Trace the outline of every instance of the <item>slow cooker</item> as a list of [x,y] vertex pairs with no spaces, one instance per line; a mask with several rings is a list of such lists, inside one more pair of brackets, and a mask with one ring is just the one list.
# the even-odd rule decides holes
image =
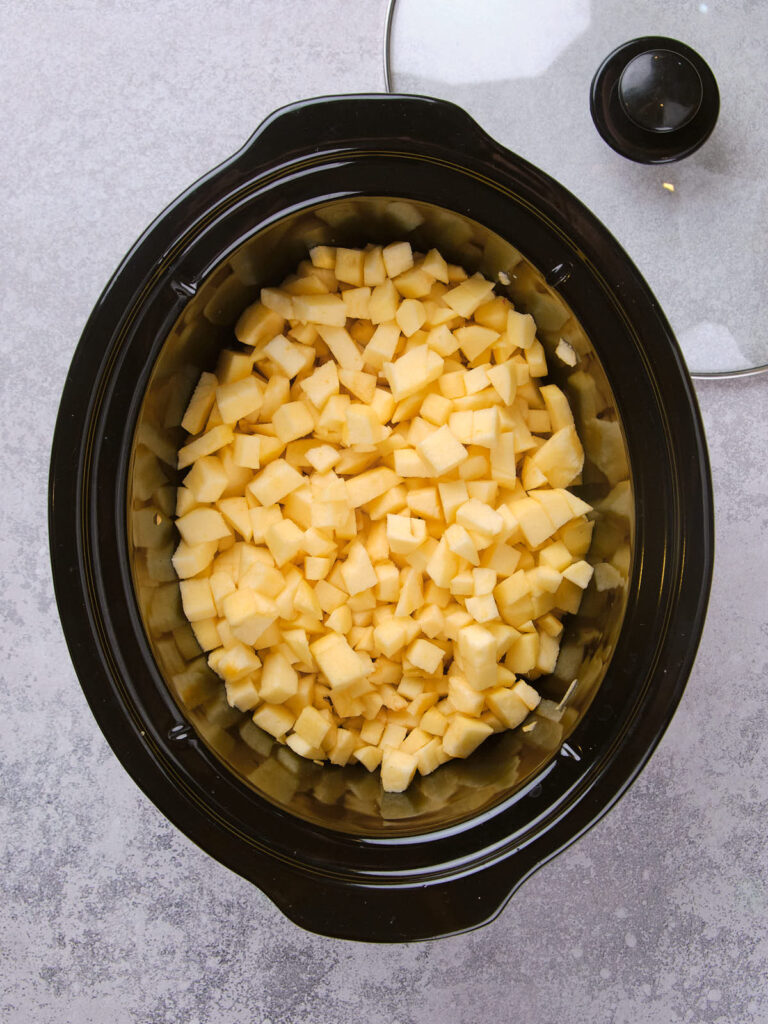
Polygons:
[[[713,565],[713,505],[705,440],[691,381],[665,316],[629,257],[587,208],[543,172],[497,144],[462,109],[444,101],[409,95],[355,95],[314,99],[281,109],[264,122],[242,149],[175,200],[141,236],[111,278],[85,327],[65,384],[53,445],[50,478],[50,544],[57,601],[73,663],[96,720],[123,766],[164,815],[212,856],[259,887],[296,923],[322,934],[369,941],[415,940],[461,932],[490,921],[531,873],[587,830],[620,797],[650,757],[680,699],[701,634]],[[323,766],[302,760],[257,729],[249,716],[229,707],[182,613],[170,555],[177,540],[173,516],[181,417],[197,378],[233,338],[233,323],[264,286],[278,283],[315,244],[357,245],[405,238],[422,251],[435,246],[451,260],[494,277],[498,291],[534,317],[549,356],[564,338],[579,356],[575,368],[550,359],[551,377],[568,394],[587,456],[579,494],[596,507],[591,559],[624,567],[616,586],[588,589],[578,613],[569,616],[557,668],[541,687],[562,709],[562,719],[495,736],[466,761],[448,763],[399,794],[386,794],[364,768]]]

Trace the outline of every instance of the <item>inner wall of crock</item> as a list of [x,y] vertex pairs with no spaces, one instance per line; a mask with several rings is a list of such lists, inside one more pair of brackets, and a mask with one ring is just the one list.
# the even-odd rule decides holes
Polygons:
[[[613,395],[589,337],[559,294],[513,244],[465,216],[425,203],[387,198],[360,197],[333,201],[290,215],[252,236],[199,285],[160,350],[137,421],[127,487],[128,539],[136,598],[157,667],[181,710],[211,753],[245,784],[296,816],[342,831],[370,835],[397,828],[417,832],[446,827],[505,800],[540,773],[582,719],[607,670],[622,622],[631,571],[634,510],[626,445]],[[577,493],[596,508],[590,562],[610,562],[618,569],[619,585],[599,591],[593,578],[577,614],[568,616],[555,673],[535,683],[544,695],[559,701],[571,690],[560,723],[534,714],[518,729],[493,736],[467,760],[448,762],[426,777],[417,776],[405,794],[383,793],[377,773],[371,775],[361,766],[322,766],[301,758],[254,725],[251,716],[228,706],[223,684],[210,668],[182,611],[178,583],[170,558],[179,539],[172,520],[179,475],[174,456],[182,438],[180,421],[200,372],[214,369],[220,348],[236,344],[232,328],[244,308],[257,298],[261,286],[278,284],[316,244],[353,246],[407,239],[417,252],[436,247],[450,260],[497,281],[497,292],[508,296],[518,308],[533,315],[549,359],[550,379],[568,394],[587,458]],[[565,366],[553,353],[562,338],[578,353],[576,367]]]

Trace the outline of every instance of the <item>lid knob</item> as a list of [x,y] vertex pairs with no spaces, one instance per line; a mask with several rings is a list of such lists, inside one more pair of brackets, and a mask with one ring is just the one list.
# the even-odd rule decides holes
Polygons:
[[694,65],[684,56],[669,50],[648,50],[633,58],[625,67],[619,79],[618,86],[619,97],[624,110],[631,120],[640,127],[650,131],[666,132],[679,130],[692,120],[700,108],[703,96],[701,79]]
[[719,112],[719,93],[714,76],[706,63],[694,50],[682,43],[663,37],[643,37],[624,44],[609,55],[598,70],[592,82],[590,104],[593,121],[604,140],[616,151],[632,160],[647,163],[662,163],[681,159],[698,149],[711,134]]

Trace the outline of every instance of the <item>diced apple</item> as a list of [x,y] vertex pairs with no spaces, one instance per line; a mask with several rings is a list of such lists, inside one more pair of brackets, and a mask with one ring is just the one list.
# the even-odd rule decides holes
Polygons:
[[397,242],[386,246],[382,252],[384,266],[388,277],[394,278],[408,270],[413,266],[413,255],[410,244],[406,242]]
[[410,784],[415,774],[418,764],[416,757],[402,750],[388,748],[384,751],[381,766],[381,774],[382,786],[385,792],[400,793],[405,791]]
[[507,325],[506,332],[508,341],[515,347],[526,350],[534,343],[536,335],[536,324],[532,316],[528,314],[524,314],[514,310],[509,310],[507,317]]
[[277,739],[283,737],[291,728],[295,720],[295,716],[286,706],[265,703],[253,713],[253,721],[262,729]]
[[339,634],[329,633],[309,645],[310,649],[321,671],[332,687],[344,687],[363,679],[368,671],[367,664],[349,645],[345,638]]
[[454,335],[458,342],[462,352],[470,362],[474,360],[499,339],[499,333],[489,328],[474,324],[455,329]]
[[451,308],[457,314],[466,318],[470,317],[481,304],[488,299],[493,289],[493,283],[486,280],[481,274],[477,273],[471,277],[459,284],[454,288],[445,293],[442,301]]
[[314,349],[308,346],[296,344],[290,341],[284,335],[276,335],[264,348],[263,352],[281,369],[287,378],[292,379],[299,373],[313,364],[315,355]]
[[297,693],[299,682],[298,674],[281,651],[271,651],[264,658],[259,690],[261,698],[269,703],[276,704],[281,704]]
[[443,426],[433,432],[416,446],[418,452],[431,468],[434,474],[438,476],[446,474],[457,468],[468,456],[467,450],[455,436],[447,425]]
[[412,349],[394,362],[384,364],[383,371],[389,383],[395,401],[399,402],[421,390],[440,376],[444,360],[436,353],[423,345]]
[[249,376],[241,380],[219,386],[216,391],[216,403],[224,423],[234,425],[239,420],[261,409],[264,395],[264,389],[260,382],[253,376]]
[[544,475],[552,487],[567,487],[582,470],[584,462],[584,452],[574,426],[572,425],[558,430],[536,451],[532,458],[533,462]]
[[357,345],[347,330],[342,326],[319,326],[318,331],[323,340],[331,351],[339,366],[348,371],[353,372],[361,371],[363,366],[363,358]]
[[203,507],[193,509],[185,515],[177,518],[176,525],[184,541],[190,546],[218,540],[231,535],[231,530],[217,510]]
[[471,624],[460,629],[458,635],[458,651],[464,676],[471,687],[477,690],[485,690],[495,684],[497,675],[496,640],[489,630],[478,624]]
[[212,454],[232,442],[233,438],[233,432],[232,427],[226,424],[221,424],[214,427],[203,435],[179,449],[177,463],[179,469],[183,469],[189,466],[199,458]]
[[294,297],[294,310],[296,318],[301,321],[318,325],[343,328],[346,322],[346,309],[340,296],[332,294],[298,296]]
[[284,317],[258,302],[248,307],[242,314],[235,325],[235,335],[240,342],[255,347],[264,341],[280,333],[284,325]]
[[493,731],[491,727],[478,719],[461,714],[456,714],[452,718],[442,739],[442,747],[450,757],[467,758]]
[[189,434],[197,434],[202,430],[208,418],[216,398],[216,390],[218,386],[218,381],[214,374],[204,372],[201,376],[192,395],[181,423],[182,428]]
[[249,485],[248,489],[263,506],[274,505],[281,501],[294,490],[303,485],[304,479],[301,473],[294,469],[284,459],[277,459],[262,470]]
[[400,554],[407,554],[423,543],[426,538],[426,525],[423,520],[397,514],[387,514],[387,540],[391,551]]

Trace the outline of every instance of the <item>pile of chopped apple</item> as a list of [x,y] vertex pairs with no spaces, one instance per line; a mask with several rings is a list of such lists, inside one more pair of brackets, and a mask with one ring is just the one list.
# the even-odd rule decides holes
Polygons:
[[182,538],[174,556],[185,613],[213,669],[224,681],[229,704],[252,713],[256,724],[306,758],[379,768],[384,790],[400,791],[450,758],[465,758],[492,733],[520,726],[541,698],[529,681],[555,669],[564,614],[576,611],[593,571],[584,558],[591,541],[590,507],[567,489],[582,473],[583,453],[567,398],[557,386],[536,384],[548,371],[533,317],[518,312],[484,277],[447,263],[435,249],[421,256],[402,242],[359,250],[317,246],[280,288],[265,288],[235,325],[240,348],[222,352],[215,374],[203,372],[181,424],[191,436],[178,453],[178,466],[189,470],[178,492],[176,525]]

